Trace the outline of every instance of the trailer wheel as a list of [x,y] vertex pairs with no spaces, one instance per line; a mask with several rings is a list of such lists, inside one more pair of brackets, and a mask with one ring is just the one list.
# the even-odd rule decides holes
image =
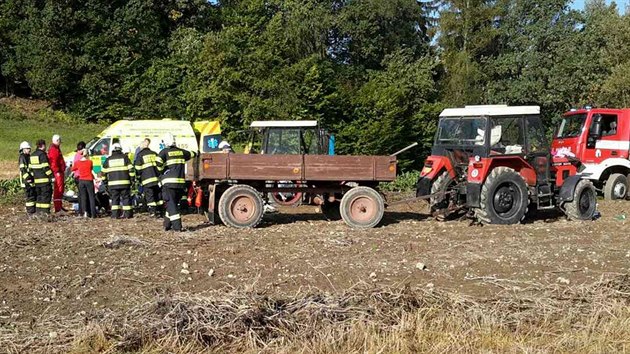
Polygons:
[[255,227],[261,222],[263,215],[263,200],[260,194],[253,187],[246,185],[236,185],[227,189],[220,198],[218,208],[220,219],[225,225],[237,228],[251,228]]
[[575,188],[573,199],[571,202],[567,202],[562,206],[569,220],[593,220],[596,210],[597,203],[596,196],[596,191],[592,183],[588,180],[582,179],[577,184]]
[[529,201],[527,185],[522,177],[517,172],[510,168],[506,167],[497,167],[490,173],[482,187],[480,198],[480,208],[475,208],[475,215],[481,223],[492,224],[515,224],[520,222],[526,214]]
[[342,198],[340,208],[341,216],[345,223],[354,228],[372,228],[378,225],[382,219],[385,207],[383,197],[375,190],[369,187],[360,186],[350,189]]
[[616,200],[625,199],[628,193],[628,180],[626,176],[618,173],[615,173],[610,175],[605,184],[604,189],[604,196],[606,200]]
[[327,201],[322,204],[320,208],[325,218],[330,221],[337,221],[341,219],[342,218],[340,210],[340,202],[338,201],[331,202]]
[[[456,184],[454,180],[451,176],[448,171],[445,171],[436,178],[431,185],[431,194],[442,192],[446,192]],[[451,196],[447,194],[431,197],[429,201],[431,215],[434,215],[437,211],[444,210],[448,208],[450,204]],[[435,215],[437,221],[445,221],[448,212],[440,215]]]

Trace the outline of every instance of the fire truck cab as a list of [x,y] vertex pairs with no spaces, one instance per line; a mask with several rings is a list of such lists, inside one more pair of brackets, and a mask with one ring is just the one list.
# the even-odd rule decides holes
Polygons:
[[564,114],[555,131],[552,146],[552,155],[578,159],[585,167],[581,174],[583,178],[591,180],[598,190],[602,192],[605,198],[611,200],[624,199],[628,198],[628,182],[630,171],[630,109],[615,109],[585,108],[577,110],[572,110]]

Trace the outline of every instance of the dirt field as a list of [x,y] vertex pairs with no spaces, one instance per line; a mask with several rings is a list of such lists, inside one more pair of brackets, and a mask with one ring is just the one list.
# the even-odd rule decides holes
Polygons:
[[183,293],[202,295],[218,289],[228,291],[240,290],[289,295],[310,289],[330,293],[339,293],[358,285],[436,289],[482,298],[535,290],[553,285],[562,287],[588,284],[613,275],[630,273],[630,234],[628,230],[630,202],[600,202],[601,219],[591,222],[569,222],[551,213],[515,226],[474,226],[467,219],[439,223],[416,212],[425,212],[423,204],[389,210],[383,226],[372,230],[352,230],[341,222],[328,223],[311,207],[289,208],[280,214],[268,215],[260,228],[242,231],[206,224],[200,215],[184,215],[184,224],[190,231],[178,234],[161,231],[161,223],[142,214],[131,220],[115,221],[105,218],[90,220],[67,216],[41,221],[28,219],[20,207],[0,206],[0,327],[6,338],[14,329],[35,324],[43,318],[56,318],[62,323],[64,318],[97,318],[105,313],[123,311],[158,294]]

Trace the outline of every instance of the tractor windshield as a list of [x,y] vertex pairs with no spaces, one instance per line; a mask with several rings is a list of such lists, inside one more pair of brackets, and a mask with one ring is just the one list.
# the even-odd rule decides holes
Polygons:
[[438,129],[436,141],[436,145],[455,145],[462,146],[483,145],[485,138],[485,131],[487,124],[487,119],[482,117],[446,117],[440,119]]
[[567,138],[576,137],[580,135],[584,126],[587,116],[584,112],[583,114],[575,114],[564,116],[558,127],[557,131],[555,135],[556,138]]

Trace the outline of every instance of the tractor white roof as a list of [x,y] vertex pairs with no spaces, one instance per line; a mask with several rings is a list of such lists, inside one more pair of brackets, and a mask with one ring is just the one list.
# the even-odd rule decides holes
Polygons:
[[518,106],[496,105],[479,105],[477,106],[466,106],[463,108],[449,108],[444,110],[440,115],[440,117],[455,117],[478,116],[501,116],[524,115],[533,115],[540,114],[540,106]]
[[273,121],[253,121],[250,126],[252,128],[280,127],[284,128],[287,127],[316,127],[319,123],[315,120],[298,120],[294,121],[278,120]]

